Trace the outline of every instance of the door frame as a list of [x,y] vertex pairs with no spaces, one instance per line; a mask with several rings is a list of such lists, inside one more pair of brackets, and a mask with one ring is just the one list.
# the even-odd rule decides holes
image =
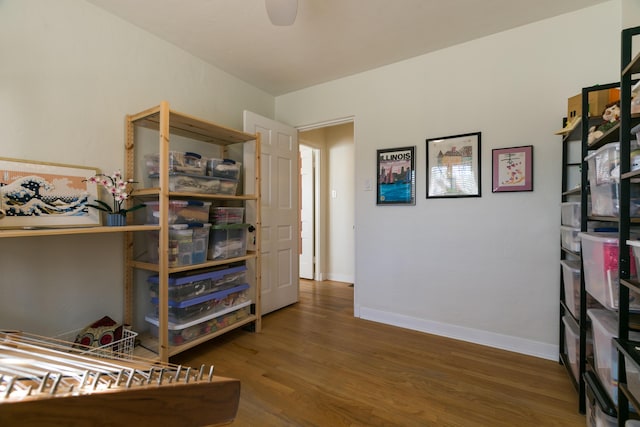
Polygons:
[[[300,150],[304,148],[310,151],[312,160],[313,188],[307,188],[307,186],[303,186],[303,180],[300,179],[299,195],[309,192],[313,195],[312,203],[313,221],[312,241],[313,251],[311,255],[313,268],[312,280],[320,281],[323,280],[322,269],[318,267],[322,264],[322,256],[320,252],[321,246],[319,233],[321,228],[319,219],[321,203],[320,198],[321,194],[320,171],[320,163],[321,149],[303,140],[299,138],[299,143],[298,145]],[[303,208],[302,199],[299,204],[301,209]],[[302,252],[303,246],[301,241],[300,246]],[[302,267],[299,272],[302,274]],[[302,225],[300,228],[302,233]]]
[[[354,123],[354,147],[356,143],[355,126],[355,116],[348,116],[335,119],[297,127],[299,138],[299,145],[301,144],[314,149],[315,185],[315,196],[314,205],[315,213],[314,217],[315,249],[315,268],[314,272],[315,280],[321,281],[326,279],[326,273],[324,263],[323,249],[326,245],[324,234],[326,226],[326,215],[322,213],[322,204],[328,202],[328,178],[322,174],[322,166],[326,161],[327,154],[325,147],[318,147],[300,137],[301,132],[309,131],[317,129],[331,127],[349,123]],[[354,288],[354,309],[358,306],[357,301],[357,292]],[[356,273],[354,268],[354,283]],[[354,247],[354,251],[357,251],[357,247]],[[353,170],[355,174],[355,164]],[[354,262],[356,255],[354,252]]]

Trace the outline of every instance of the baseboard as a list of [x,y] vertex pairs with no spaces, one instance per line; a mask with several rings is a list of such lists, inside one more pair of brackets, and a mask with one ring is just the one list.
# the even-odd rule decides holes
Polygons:
[[359,306],[358,310],[360,318],[372,321],[450,338],[523,354],[550,360],[558,361],[559,346],[511,336],[454,325],[396,314]]
[[326,280],[341,282],[348,283],[354,283],[354,278],[352,275],[348,275],[334,274],[328,273],[326,276]]

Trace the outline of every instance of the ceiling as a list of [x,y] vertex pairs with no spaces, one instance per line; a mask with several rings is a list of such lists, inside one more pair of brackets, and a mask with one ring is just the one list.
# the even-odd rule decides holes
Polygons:
[[290,27],[273,26],[268,18],[263,0],[86,0],[91,3],[185,50],[211,64],[272,95],[276,96],[324,82],[354,74],[547,18],[605,2],[610,0],[299,0],[296,22]]

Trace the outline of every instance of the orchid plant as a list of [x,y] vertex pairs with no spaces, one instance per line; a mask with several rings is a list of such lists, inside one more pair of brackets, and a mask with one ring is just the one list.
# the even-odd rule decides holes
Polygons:
[[98,184],[105,188],[108,193],[113,197],[113,206],[100,200],[95,200],[96,204],[87,204],[86,206],[94,208],[108,213],[119,214],[124,216],[129,212],[139,209],[145,206],[144,204],[136,205],[130,208],[123,208],[124,203],[129,197],[133,189],[130,190],[131,184],[136,183],[131,179],[125,180],[122,175],[121,171],[117,170],[112,175],[102,174],[98,174],[91,177],[87,178],[87,182]]

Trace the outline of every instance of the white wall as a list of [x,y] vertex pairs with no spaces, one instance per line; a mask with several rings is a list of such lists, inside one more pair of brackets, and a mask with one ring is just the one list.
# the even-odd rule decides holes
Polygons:
[[354,222],[355,218],[354,204],[355,197],[354,152],[353,129],[353,122],[336,126],[328,127],[325,134],[329,159],[328,165],[329,173],[328,226],[327,279],[332,280],[353,283],[355,270],[355,250],[354,246],[355,234]]
[[640,0],[621,0],[622,14],[622,28],[628,28],[637,26],[640,21]]
[[[86,2],[77,0],[0,0],[0,156],[34,160],[93,166],[108,172],[123,167],[124,118],[126,114],[135,113],[168,100],[172,109],[238,129],[242,129],[242,109],[248,109],[269,117],[274,115],[274,98]],[[23,329],[38,333],[53,334],[80,327],[106,314],[120,321],[122,317],[122,235],[96,235],[92,236],[44,237],[0,240],[0,327]]]
[[[275,118],[298,127],[346,116],[355,116],[356,286],[356,314],[366,318],[557,360],[558,335],[560,184],[561,139],[552,133],[561,127],[567,98],[580,92],[583,86],[618,81],[621,20],[620,0],[616,0],[381,68],[277,97]],[[482,131],[482,198],[425,199],[425,138]],[[364,191],[365,182],[376,178],[376,149],[417,145],[417,202],[415,207],[375,206],[375,191]],[[491,194],[491,152],[492,148],[534,145],[534,192]]]

